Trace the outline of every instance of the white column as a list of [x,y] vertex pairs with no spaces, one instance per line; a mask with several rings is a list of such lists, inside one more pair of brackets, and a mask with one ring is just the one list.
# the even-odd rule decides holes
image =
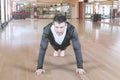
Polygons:
[[79,13],[78,11],[78,6],[79,8],[78,3],[76,3],[71,5],[70,6],[70,10],[71,18],[78,18],[79,16],[78,12]]
[[1,0],[1,23],[4,23],[5,21],[5,11],[4,4],[4,0]]
[[79,18],[79,3],[76,3],[75,6],[75,18]]
[[11,8],[10,3],[11,5],[10,0],[8,0],[8,18],[10,21],[11,15],[10,16]]
[[74,5],[71,5],[70,9],[71,7],[70,12],[71,10],[70,14],[71,12],[71,18],[75,18],[76,17],[75,14],[76,16],[75,7]]
[[5,8],[6,12],[5,10],[6,14],[5,12],[6,17],[6,21],[8,21],[8,0],[5,0],[5,6],[6,10]]

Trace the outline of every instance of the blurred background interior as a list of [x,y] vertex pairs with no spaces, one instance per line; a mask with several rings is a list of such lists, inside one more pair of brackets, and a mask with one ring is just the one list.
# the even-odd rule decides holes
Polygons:
[[98,15],[100,21],[101,20],[112,20],[116,18],[120,18],[120,0],[1,0],[0,5],[0,23],[2,28],[12,19],[35,19],[33,18],[42,19],[46,19],[53,18],[55,14],[61,13],[65,15],[68,18],[88,19],[95,21],[96,21],[96,14]]

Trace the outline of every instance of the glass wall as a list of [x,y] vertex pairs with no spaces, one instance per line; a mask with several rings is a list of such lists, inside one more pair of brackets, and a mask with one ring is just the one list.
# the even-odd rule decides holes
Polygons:
[[[69,5],[64,3],[65,4],[61,4],[57,3],[59,4],[51,4],[47,5],[49,4],[44,4],[44,6],[43,7],[39,7],[38,5],[37,9],[38,17],[41,18],[53,18],[56,14],[61,13],[67,16],[68,18],[70,13],[69,7],[70,9]],[[46,6],[45,7],[45,5],[46,5]]]
[[107,19],[120,17],[120,1],[95,1],[97,2],[86,3],[85,6],[85,18],[92,18],[90,17],[94,14],[100,14],[101,15],[101,19]]
[[[70,8],[69,4],[65,3],[29,3],[17,2],[13,2],[14,6],[13,4],[13,17],[18,19],[21,18],[17,16],[17,15],[21,16],[18,14],[22,14],[25,15],[24,18],[54,18],[52,17],[56,14],[61,13],[67,16],[68,18],[70,15]],[[23,16],[20,17],[23,18]]]
[[91,17],[93,14],[93,4],[86,4],[85,7],[85,18],[91,18]]
[[103,19],[110,18],[111,15],[112,5],[99,5],[99,14],[101,14],[101,16]]

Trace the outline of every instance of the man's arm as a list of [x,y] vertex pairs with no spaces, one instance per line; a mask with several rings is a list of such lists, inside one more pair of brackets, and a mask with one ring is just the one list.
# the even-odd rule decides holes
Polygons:
[[83,68],[83,61],[81,49],[80,43],[78,37],[77,31],[74,29],[72,39],[73,48],[75,53],[77,63],[77,67],[76,72],[77,73],[81,75],[85,74],[85,72]]
[[74,29],[72,37],[72,41],[73,47],[74,50],[77,63],[77,68],[83,69],[83,60],[82,55],[80,42],[79,41],[77,32],[75,28]]
[[43,68],[43,64],[46,50],[48,45],[48,37],[46,33],[45,34],[45,30],[44,30],[41,41],[40,45],[40,49],[38,58],[38,62],[37,69],[42,69]]

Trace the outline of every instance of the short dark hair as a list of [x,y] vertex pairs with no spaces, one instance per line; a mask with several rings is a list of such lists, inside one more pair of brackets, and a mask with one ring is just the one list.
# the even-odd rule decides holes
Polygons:
[[61,22],[66,22],[66,17],[62,14],[57,14],[56,16],[55,14],[54,21],[54,22],[63,23]]

